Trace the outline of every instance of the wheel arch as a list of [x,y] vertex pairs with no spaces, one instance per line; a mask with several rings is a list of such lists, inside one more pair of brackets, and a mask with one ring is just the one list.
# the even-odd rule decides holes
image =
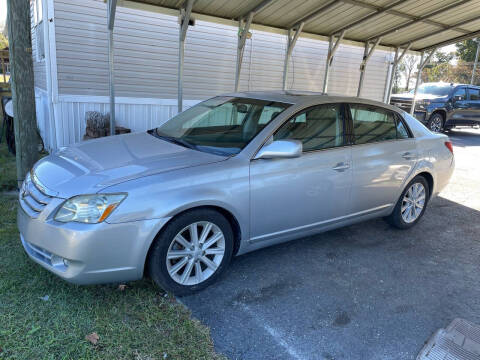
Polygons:
[[185,213],[196,210],[205,209],[210,209],[218,212],[224,216],[229,222],[233,232],[234,236],[234,243],[233,256],[237,253],[240,247],[242,236],[242,230],[239,222],[236,216],[229,210],[224,207],[218,205],[208,204],[203,205],[197,205],[187,208],[181,209],[174,213],[171,217],[161,228],[157,233],[153,239],[150,244],[144,260],[144,276],[147,275],[147,265],[151,250],[157,238],[162,234],[168,224],[169,225],[172,221],[172,220]]
[[419,173],[414,177],[419,176],[421,176],[425,178],[429,187],[429,198],[431,198],[433,192],[434,184],[434,179],[431,173],[426,171],[423,171]]
[[441,108],[433,111],[429,118],[429,120],[436,114],[440,114],[442,116],[443,120],[442,128],[445,124],[447,119],[447,111],[445,109]]

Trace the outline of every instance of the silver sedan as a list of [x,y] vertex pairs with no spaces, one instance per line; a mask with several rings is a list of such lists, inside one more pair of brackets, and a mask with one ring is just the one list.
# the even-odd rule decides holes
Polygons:
[[454,168],[452,145],[445,135],[432,133],[411,116],[397,108],[381,103],[362,99],[293,92],[250,92],[214,97],[191,108],[153,130],[84,142],[64,148],[38,162],[24,182],[19,197],[18,224],[24,249],[34,261],[66,280],[81,284],[127,281],[139,279],[148,274],[161,287],[178,295],[187,294],[208,286],[224,272],[233,256],[268,246],[377,217],[383,217],[396,228],[405,229],[414,226],[424,214],[429,200],[447,184]]

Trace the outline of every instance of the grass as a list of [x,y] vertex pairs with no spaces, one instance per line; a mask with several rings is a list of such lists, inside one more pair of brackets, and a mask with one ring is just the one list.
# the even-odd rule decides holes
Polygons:
[[[0,194],[0,359],[131,359],[135,360],[158,359],[215,359],[220,358],[214,352],[208,329],[192,318],[189,312],[172,297],[164,293],[148,280],[129,283],[123,291],[116,285],[94,286],[77,286],[66,283],[31,261],[23,251],[16,225],[16,211],[18,204],[16,196]],[[4,151],[2,143],[0,162],[2,169],[1,185],[7,189],[16,172],[10,169],[14,164]],[[84,338],[95,331],[100,338],[95,346]]]
[[[2,143],[0,143],[0,192],[5,191],[13,190],[17,188],[16,173],[15,157],[8,152],[5,141],[4,136],[2,139]],[[0,131],[1,129],[1,121],[0,123]]]

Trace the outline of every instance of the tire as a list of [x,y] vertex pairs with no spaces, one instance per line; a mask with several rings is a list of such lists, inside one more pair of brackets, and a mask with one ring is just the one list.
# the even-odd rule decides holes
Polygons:
[[[386,219],[389,224],[399,229],[407,229],[412,227],[417,224],[422,217],[425,211],[429,201],[430,191],[428,183],[424,177],[420,175],[415,177],[414,179],[410,181],[401,194],[393,211]],[[423,186],[424,192],[424,198],[423,205],[421,209],[417,214],[418,206],[420,202],[413,204],[410,201],[411,206],[415,206],[414,210],[416,217],[408,219],[408,214],[402,214],[402,208],[404,204],[408,207],[409,202],[405,200],[407,192],[415,185],[418,190]],[[410,216],[412,213],[410,211]]]
[[[223,215],[213,209],[195,209],[179,215],[169,222],[155,240],[149,253],[147,264],[149,274],[156,284],[165,290],[179,296],[191,294],[205,288],[214,282],[224,273],[230,262],[233,254],[234,236],[230,223]],[[197,228],[193,232],[198,234],[196,238],[199,245],[195,246],[195,237],[192,233],[192,228]],[[206,238],[201,246],[202,234],[207,231]],[[209,242],[218,239],[208,247]]]
[[442,114],[437,112],[437,113],[432,114],[427,124],[427,127],[433,132],[440,132],[443,130],[444,126],[444,117]]

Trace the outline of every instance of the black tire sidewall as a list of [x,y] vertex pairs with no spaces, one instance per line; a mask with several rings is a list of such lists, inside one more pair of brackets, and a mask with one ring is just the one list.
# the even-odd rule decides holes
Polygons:
[[[151,277],[160,287],[167,291],[179,296],[191,294],[207,287],[218,279],[224,273],[230,262],[233,254],[234,240],[233,232],[229,221],[220,213],[212,209],[195,209],[179,215],[170,221],[160,233],[155,240],[149,253],[148,264],[148,270]],[[221,263],[215,273],[202,283],[189,286],[182,285],[173,280],[168,273],[166,262],[166,258],[169,247],[173,239],[182,229],[191,224],[199,221],[208,221],[213,223],[221,229],[224,235],[225,241],[225,253]]]
[[[390,223],[398,228],[403,229],[407,229],[412,227],[418,223],[423,216],[427,207],[429,201],[430,195],[430,189],[427,180],[422,176],[417,176],[410,181],[403,191],[390,217]],[[403,199],[405,195],[408,190],[414,183],[420,183],[424,186],[426,193],[425,203],[423,208],[420,214],[416,220],[410,223],[404,222],[401,212],[401,208]]]

